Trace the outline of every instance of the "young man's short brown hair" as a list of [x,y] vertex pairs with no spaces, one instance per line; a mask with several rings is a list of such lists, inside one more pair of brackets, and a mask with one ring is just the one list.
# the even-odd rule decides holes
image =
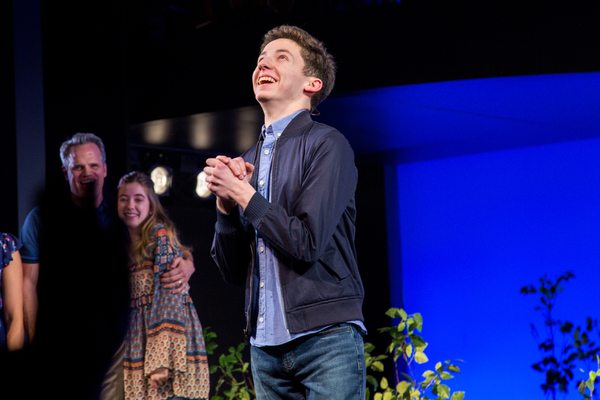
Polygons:
[[318,104],[322,102],[329,95],[333,88],[335,82],[336,66],[333,58],[327,51],[324,44],[302,29],[294,26],[282,25],[271,30],[264,35],[260,51],[261,54],[265,47],[271,42],[278,39],[288,39],[293,41],[301,47],[301,55],[304,61],[305,65],[303,72],[305,76],[319,78],[323,84],[321,90],[315,93],[311,99],[311,111],[315,110]]

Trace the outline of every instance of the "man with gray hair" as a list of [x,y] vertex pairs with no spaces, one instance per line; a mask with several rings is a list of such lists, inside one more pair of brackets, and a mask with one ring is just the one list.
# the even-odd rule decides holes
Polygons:
[[[90,133],[78,133],[61,144],[60,153],[64,178],[68,181],[70,190],[70,201],[59,194],[53,194],[30,212],[21,230],[21,238],[24,244],[21,251],[24,274],[24,308],[25,326],[28,342],[35,344],[41,339],[44,354],[55,355],[50,338],[56,339],[55,330],[65,329],[60,338],[69,332],[79,331],[79,324],[89,327],[92,339],[87,343],[81,338],[84,349],[73,357],[82,357],[90,352],[87,364],[99,363],[94,357],[104,358],[97,349],[90,349],[94,344],[94,339],[110,353],[104,362],[106,366],[114,353],[109,372],[104,378],[101,399],[119,399],[123,397],[122,364],[122,355],[106,343],[118,346],[122,341],[126,329],[128,296],[127,269],[123,231],[115,212],[117,202],[108,200],[104,194],[104,180],[107,175],[106,153],[104,144],[98,136]],[[165,273],[160,279],[164,286],[177,292],[183,290],[194,270],[191,253],[187,252],[184,256],[173,261],[174,269]],[[89,386],[98,386],[100,382],[91,378]],[[74,347],[80,337],[72,335]],[[65,316],[63,308],[67,308],[72,315]],[[56,323],[64,317],[64,324]],[[89,334],[82,330],[77,335]],[[72,365],[80,361],[69,360]]]

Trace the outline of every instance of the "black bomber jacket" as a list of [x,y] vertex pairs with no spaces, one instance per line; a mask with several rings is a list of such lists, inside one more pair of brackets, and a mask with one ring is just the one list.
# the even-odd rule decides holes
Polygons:
[[[219,212],[211,254],[227,283],[246,284],[246,299],[247,337],[252,336],[251,309],[255,243],[255,230],[265,237],[277,258],[287,327],[290,333],[300,333],[337,323],[363,319],[362,310],[364,291],[357,264],[355,244],[355,192],[357,181],[357,172],[354,162],[354,153],[345,137],[332,127],[312,121],[306,110],[295,117],[275,143],[270,180],[270,202],[256,192],[244,211],[239,207],[227,215]],[[260,141],[242,155],[247,162],[256,163],[262,145]],[[259,175],[256,169],[251,182],[256,189],[255,177]]]

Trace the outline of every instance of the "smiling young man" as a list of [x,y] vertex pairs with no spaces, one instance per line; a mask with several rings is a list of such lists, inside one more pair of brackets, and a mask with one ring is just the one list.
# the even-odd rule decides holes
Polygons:
[[[60,153],[63,174],[70,188],[70,198],[64,197],[62,193],[54,193],[30,212],[21,230],[23,270],[24,274],[23,282],[25,327],[28,341],[35,343],[38,338],[38,323],[45,322],[42,348],[46,350],[55,345],[59,349],[62,338],[84,337],[88,334],[68,336],[71,325],[84,332],[78,324],[87,324],[91,327],[90,338],[95,337],[102,343],[122,343],[124,328],[116,325],[128,319],[119,320],[121,288],[125,293],[125,315],[128,301],[126,259],[119,259],[124,246],[124,239],[121,235],[122,230],[116,212],[116,200],[110,201],[104,196],[104,184],[107,173],[105,146],[98,136],[88,133],[78,133],[61,144]],[[110,370],[105,376],[100,399],[123,399],[122,353],[105,345],[95,348],[86,361],[102,366],[102,362],[94,358],[103,358],[108,351],[113,358]],[[178,291],[183,290],[195,269],[191,255],[188,251],[183,258],[177,258],[173,263],[176,267],[162,276],[161,281],[166,287]],[[93,349],[95,343],[91,340],[84,348]],[[65,347],[64,359],[70,361],[68,351]],[[64,322],[55,332],[58,320]],[[65,329],[57,340],[60,329]],[[90,386],[101,384],[90,381]],[[45,301],[53,304],[41,304]]]
[[227,282],[246,285],[246,334],[251,343],[251,364],[258,399],[364,399],[365,377],[362,336],[365,332],[362,312],[363,288],[357,265],[354,241],[356,212],[354,199],[357,177],[353,151],[344,136],[332,127],[312,121],[309,113],[331,92],[335,79],[335,64],[322,43],[298,27],[282,26],[272,30],[265,35],[252,80],[255,95],[264,112],[265,121],[259,142],[240,157],[233,160],[223,156],[207,160],[208,187],[217,197],[217,219],[212,255]]

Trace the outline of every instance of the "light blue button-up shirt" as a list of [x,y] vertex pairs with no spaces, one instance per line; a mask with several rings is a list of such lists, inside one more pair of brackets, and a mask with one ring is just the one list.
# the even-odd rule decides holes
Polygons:
[[[258,312],[256,323],[255,336],[251,338],[251,344],[259,346],[279,345],[292,340],[301,335],[292,335],[288,332],[283,305],[278,266],[276,259],[267,240],[257,233],[256,248],[258,271],[258,280],[254,280],[258,288],[253,291],[256,300],[256,292],[258,292]],[[257,181],[257,191],[265,198],[271,202],[269,187],[270,183],[270,173],[272,165],[275,143],[292,119],[303,110],[300,110],[288,116],[274,122],[268,127],[262,127],[262,134],[264,139],[259,160],[259,173]]]

